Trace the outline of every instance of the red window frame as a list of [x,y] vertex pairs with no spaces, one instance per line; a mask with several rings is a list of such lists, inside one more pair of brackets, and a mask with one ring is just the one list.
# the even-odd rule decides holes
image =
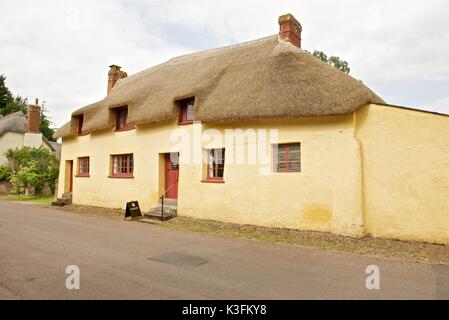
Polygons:
[[90,158],[88,157],[80,157],[78,158],[77,175],[79,177],[89,177],[90,175]]
[[111,173],[110,177],[113,178],[133,178],[134,164],[133,154],[132,153],[130,154],[112,155],[111,158]]
[[[225,158],[225,148],[220,148],[218,149],[211,149],[207,150],[207,178],[206,182],[224,182]],[[220,169],[222,172],[222,176],[219,176]],[[211,176],[211,172],[213,173]]]
[[82,115],[77,117],[77,134],[79,135],[83,135],[83,128],[84,116]]
[[[301,173],[301,143],[290,143],[288,144],[280,144],[273,146],[274,152],[273,150],[274,167],[273,165],[274,172],[279,173]],[[290,152],[293,146],[299,148],[298,158],[293,160],[291,158],[292,153]],[[280,157],[282,153],[285,153],[285,161],[280,161]],[[291,169],[295,164],[298,169]],[[285,164],[285,168],[281,168],[281,164]]]
[[180,105],[180,111],[178,120],[178,124],[182,125],[191,124],[192,124],[194,120],[195,100],[193,97],[192,99],[188,99],[178,102]]

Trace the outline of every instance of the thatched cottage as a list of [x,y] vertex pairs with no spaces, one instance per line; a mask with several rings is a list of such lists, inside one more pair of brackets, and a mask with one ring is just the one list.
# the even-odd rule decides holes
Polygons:
[[34,147],[38,147],[42,146],[51,150],[59,157],[60,151],[59,144],[47,140],[40,131],[40,127],[41,107],[36,99],[35,105],[29,105],[27,115],[20,111],[8,115],[4,117],[0,116],[0,164],[5,164],[7,161],[3,153],[9,149],[20,148],[24,146]]
[[127,201],[138,200],[143,210],[148,211],[158,206],[163,195],[176,207],[178,215],[245,224],[322,231],[354,236],[369,234],[379,237],[419,240],[449,244],[449,116],[389,105],[361,82],[315,58],[301,48],[302,26],[291,14],[279,17],[280,30],[278,34],[254,41],[174,58],[162,64],[129,76],[117,66],[111,66],[108,76],[108,94],[104,99],[74,111],[71,120],[55,134],[63,140],[59,196],[70,194],[76,204],[123,208]]

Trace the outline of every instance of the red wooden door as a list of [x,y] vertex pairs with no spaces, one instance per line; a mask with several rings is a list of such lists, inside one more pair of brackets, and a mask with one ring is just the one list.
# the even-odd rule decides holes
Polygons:
[[171,153],[165,155],[165,190],[167,191],[165,197],[169,199],[178,199],[178,192],[179,170],[179,153]]

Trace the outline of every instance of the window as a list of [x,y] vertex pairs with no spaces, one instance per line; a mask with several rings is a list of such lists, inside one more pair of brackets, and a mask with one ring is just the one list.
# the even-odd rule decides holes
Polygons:
[[83,133],[83,122],[84,118],[83,115],[77,117],[77,133],[78,135],[82,135]]
[[77,176],[84,177],[88,177],[89,175],[89,157],[82,157],[78,158],[78,169]]
[[134,168],[133,159],[133,154],[126,154],[122,155],[113,155],[112,158],[112,168],[111,177],[124,178],[132,178],[133,176],[133,166]]
[[123,130],[127,128],[127,119],[128,111],[127,107],[124,107],[116,109],[116,130]]
[[212,149],[207,151],[207,181],[218,182],[222,182],[224,179],[224,169],[225,153],[225,149]]
[[180,112],[178,122],[180,124],[189,124],[193,123],[194,119],[194,99],[186,99],[188,100],[183,100],[177,103],[180,105]]
[[298,142],[293,144],[282,144],[274,146],[274,171],[279,173],[294,172],[301,172],[301,146]]

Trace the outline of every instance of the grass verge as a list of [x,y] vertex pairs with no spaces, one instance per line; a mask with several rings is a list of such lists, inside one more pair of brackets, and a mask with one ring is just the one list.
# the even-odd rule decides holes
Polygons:
[[176,229],[230,237],[263,241],[263,242],[285,244],[318,248],[324,250],[328,250],[344,252],[367,256],[394,258],[404,260],[408,260],[422,263],[441,264],[449,264],[449,246],[417,242],[409,242],[396,240],[367,237],[359,239],[341,236],[327,233],[293,230],[261,227],[249,225],[243,225],[211,221],[182,217],[162,223],[161,226]]
[[5,195],[7,196],[2,196],[0,199],[2,200],[25,203],[34,204],[45,206],[50,206],[52,201],[54,197],[52,195],[48,196],[37,195],[35,196],[15,195]]

